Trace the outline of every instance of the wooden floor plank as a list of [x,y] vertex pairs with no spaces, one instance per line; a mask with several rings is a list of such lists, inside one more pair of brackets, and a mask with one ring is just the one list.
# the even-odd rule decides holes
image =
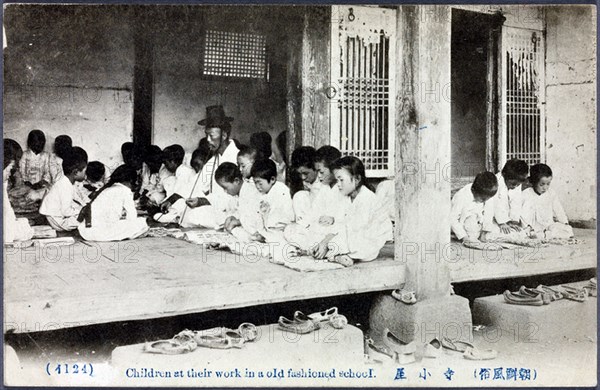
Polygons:
[[[395,289],[404,282],[406,261],[394,261],[392,246],[386,247],[382,252],[384,258],[343,269],[301,273],[264,260],[250,261],[227,252],[204,251],[198,246],[171,238],[145,238],[129,242],[86,245],[78,243],[67,249],[63,248],[62,255],[45,258],[42,252],[35,255],[33,249],[26,255],[17,250],[6,251],[4,256],[5,286],[5,322],[17,332],[31,331],[51,324],[53,329],[126,320],[137,320],[280,302]],[[577,236],[585,240],[584,244],[569,246],[553,246],[534,252],[504,250],[498,260],[482,251],[468,251],[457,243],[451,244],[460,256],[452,258],[442,247],[438,261],[447,261],[453,282],[460,282],[532,275],[596,267],[596,230],[576,230]],[[425,257],[426,261],[437,260],[430,254]]]

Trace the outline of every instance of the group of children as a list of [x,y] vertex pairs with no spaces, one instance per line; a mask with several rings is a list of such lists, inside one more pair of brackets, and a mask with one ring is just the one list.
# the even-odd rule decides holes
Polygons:
[[[553,175],[551,168],[545,164],[535,164],[530,169],[526,161],[512,159],[507,161],[501,172],[495,175],[489,171],[478,174],[473,182],[460,189],[452,198],[451,229],[457,239],[463,241],[466,245],[493,240],[519,240],[525,238],[554,239],[568,239],[574,235],[563,208],[556,194],[550,187]],[[523,191],[522,186],[528,182],[530,187]]]
[[[365,168],[361,160],[352,156],[342,156],[339,150],[329,145],[318,149],[308,146],[299,147],[290,155],[291,169],[287,173],[284,144],[279,136],[273,149],[271,136],[265,132],[252,134],[249,145],[240,145],[230,137],[232,118],[225,116],[221,106],[207,107],[207,118],[199,122],[207,134],[189,157],[181,145],[172,145],[162,149],[155,145],[140,147],[128,141],[121,148],[124,163],[111,173],[100,161],[89,162],[85,150],[73,145],[70,136],[57,136],[51,156],[45,152],[45,135],[39,130],[31,131],[25,153],[14,140],[4,139],[4,187],[5,241],[30,239],[33,233],[27,221],[15,217],[12,207],[22,201],[39,204],[39,212],[56,231],[78,230],[83,240],[108,241],[138,238],[147,232],[150,217],[157,225],[175,223],[184,228],[224,229],[242,242],[285,242],[293,245],[302,253],[348,266],[357,261],[370,261],[376,258],[385,242],[393,239],[394,187],[392,180],[382,181],[375,193],[367,182]],[[456,238],[466,243],[517,237],[568,238],[573,234],[564,211],[550,186],[552,171],[543,163],[530,167],[522,160],[509,160],[498,175],[488,172],[478,174],[473,183],[459,190],[452,199],[451,229]],[[299,188],[291,194],[288,175],[298,178]],[[521,186],[528,178],[532,187],[522,191]],[[274,148],[283,158],[274,159]],[[139,217],[144,212],[149,218]]]
[[[189,157],[181,145],[172,145],[162,149],[155,145],[141,147],[128,142],[121,149],[124,163],[111,173],[101,162],[88,162],[87,153],[63,135],[57,137],[51,155],[44,151],[45,139],[44,133],[36,129],[30,133],[25,154],[14,140],[5,139],[4,169],[5,213],[5,241],[29,240],[33,232],[26,220],[15,217],[9,193],[21,193],[32,202],[38,201],[39,212],[56,231],[78,231],[83,240],[108,241],[138,238],[148,231],[148,222],[156,224],[177,224],[181,227],[223,229],[244,243],[259,242],[285,242],[294,245],[300,253],[348,265],[358,261],[373,261],[387,240],[392,240],[392,224],[388,208],[389,200],[379,198],[367,183],[364,164],[357,157],[343,156],[335,147],[325,146],[317,150],[307,145],[296,149],[290,158],[291,168],[288,173],[282,137],[278,137],[272,149],[272,137],[266,132],[251,134],[249,145],[240,145],[230,137],[232,118],[226,117],[221,108],[208,107],[207,118],[198,123],[204,126],[206,135]],[[293,173],[302,187],[292,195],[287,184]],[[274,158],[275,147],[283,158]],[[148,218],[137,216],[146,213]]]

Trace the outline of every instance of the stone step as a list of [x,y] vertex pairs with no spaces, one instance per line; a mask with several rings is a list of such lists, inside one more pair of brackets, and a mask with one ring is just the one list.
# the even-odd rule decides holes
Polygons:
[[[597,326],[597,297],[588,297],[585,302],[580,302],[564,299],[552,302],[548,305],[538,306],[515,305],[506,303],[502,294],[475,299],[472,311],[473,323],[496,327],[500,331],[513,333],[516,340],[523,342],[537,342],[567,338],[575,340],[584,340],[589,337],[596,338]],[[566,284],[575,287],[581,287],[588,282],[582,282]]]

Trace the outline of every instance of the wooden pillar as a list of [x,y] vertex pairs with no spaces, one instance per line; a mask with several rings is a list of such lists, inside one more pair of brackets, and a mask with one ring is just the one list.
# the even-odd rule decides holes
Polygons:
[[330,118],[329,114],[331,101],[326,95],[326,91],[330,84],[330,60],[331,6],[310,6],[305,9],[303,24],[301,73],[302,83],[302,144],[312,146],[316,148],[329,144],[330,136],[329,130],[330,126]]
[[415,290],[419,301],[449,295],[450,280],[447,262],[449,257],[450,227],[449,217],[451,204],[449,173],[451,136],[450,70],[451,10],[448,5],[401,6],[398,13],[397,65],[396,136],[396,190],[397,222],[395,236],[395,257],[407,265],[406,289]]
[[289,44],[287,48],[287,116],[287,153],[288,161],[285,163],[290,164],[289,159],[293,150],[302,144],[302,87],[301,70],[303,23],[303,11],[298,14],[288,15],[288,30]]

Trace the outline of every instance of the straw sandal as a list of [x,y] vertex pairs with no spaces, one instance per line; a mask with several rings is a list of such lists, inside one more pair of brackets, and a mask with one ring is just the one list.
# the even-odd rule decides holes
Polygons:
[[495,359],[498,355],[497,351],[492,349],[485,350],[481,350],[474,348],[468,347],[462,356],[468,360],[490,360]]
[[565,297],[567,299],[579,302],[584,302],[588,296],[587,291],[588,290],[582,289],[581,289],[566,285],[561,285],[560,287],[566,292]]
[[400,355],[413,354],[416,350],[416,343],[413,341],[409,343],[404,343],[387,328],[385,328],[383,332],[383,344],[393,351]]
[[518,294],[513,293],[508,290],[506,290],[503,294],[505,302],[510,304],[521,305],[539,306],[543,306],[544,304],[541,294],[539,294],[536,296],[525,296]]
[[[528,288],[524,286],[521,286],[519,290],[519,295],[524,296],[534,297],[541,296],[543,304],[545,305],[550,304],[552,300],[552,296],[550,293],[542,291],[532,288]],[[515,294],[517,293],[512,293]]]
[[367,337],[365,340],[366,354],[368,357],[368,361],[373,363],[396,362],[396,354],[385,347],[377,346],[371,338]]
[[441,341],[442,347],[450,350],[463,353],[469,348],[475,348],[473,344],[463,341],[457,340],[453,340],[447,337],[443,337]]
[[186,353],[194,351],[199,346],[195,339],[193,331],[185,330],[176,335],[173,339],[165,340],[160,340],[145,344],[144,351],[150,353],[173,355]]
[[498,354],[496,350],[491,349],[485,350],[481,350],[477,348],[472,344],[468,342],[457,340],[452,340],[447,337],[443,337],[441,341],[442,347],[450,350],[462,353],[464,358],[470,360],[488,360],[496,358]]
[[562,292],[547,286],[539,284],[536,288],[536,290],[545,292],[551,294],[551,300],[554,301],[560,300],[565,298]]
[[395,289],[397,290],[393,290],[391,294],[393,298],[406,304],[411,305],[417,302],[416,296],[414,291],[410,291],[402,289]]
[[424,355],[424,357],[429,358],[437,358],[441,356],[442,354],[442,344],[439,339],[435,338],[432,341],[425,346]]
[[330,321],[332,317],[338,315],[338,308],[336,307],[332,307],[328,309],[320,312],[316,312],[309,315],[308,316],[311,320],[319,322],[325,322]]
[[298,314],[300,314],[302,318],[306,317],[302,312],[296,312],[295,315],[294,320],[287,319],[286,317],[280,316],[278,322],[279,328],[283,330],[299,334],[305,334],[310,333],[320,328],[320,324],[318,322],[310,320],[301,320],[297,319]]

